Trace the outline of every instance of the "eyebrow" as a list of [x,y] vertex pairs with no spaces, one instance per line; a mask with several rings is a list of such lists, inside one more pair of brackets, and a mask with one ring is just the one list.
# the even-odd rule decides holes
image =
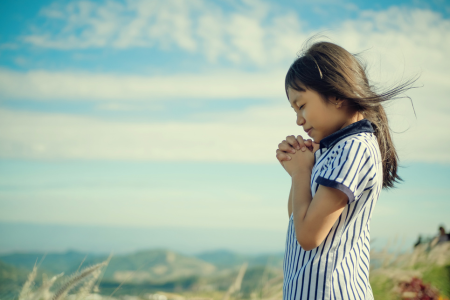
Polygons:
[[[290,101],[288,96],[287,98],[288,101],[291,105],[292,108],[292,104],[293,103],[295,103],[300,100],[299,97],[300,99],[302,94],[300,94],[300,96],[295,99],[293,99],[295,100],[291,103],[291,101]],[[297,90],[297,91],[302,92],[306,92],[306,90],[301,87],[298,87],[302,89],[301,90]]]
[[299,98],[301,97],[298,97],[291,102],[288,97],[288,101],[291,105],[291,107],[293,107],[292,104],[296,104],[298,106],[297,102],[301,100]]

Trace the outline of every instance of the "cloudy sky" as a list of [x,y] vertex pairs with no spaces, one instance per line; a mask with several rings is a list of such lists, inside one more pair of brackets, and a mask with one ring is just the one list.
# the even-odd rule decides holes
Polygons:
[[[423,1],[343,1],[339,0],[301,1],[238,1],[174,0],[44,1],[6,0],[0,4],[0,231],[7,238],[0,246],[0,251],[25,250],[63,250],[69,248],[93,250],[93,243],[79,244],[76,237],[82,234],[89,240],[89,230],[126,230],[133,239],[118,243],[122,237],[105,238],[96,250],[132,250],[145,247],[170,247],[192,252],[220,248],[251,252],[283,251],[288,218],[287,207],[290,179],[274,157],[277,146],[287,135],[305,134],[295,123],[295,115],[287,101],[284,90],[284,75],[306,40],[317,33],[364,58],[371,82],[381,88],[387,88],[418,75],[417,88],[405,94],[413,100],[401,99],[386,106],[402,166],[400,173],[406,180],[395,190],[382,193],[372,219],[371,232],[373,240],[386,241],[390,238],[404,238],[409,247],[419,234],[434,235],[439,224],[449,225],[447,213],[450,209],[448,178],[450,174],[450,59],[450,5],[445,0]],[[20,226],[51,228],[66,226],[78,234],[47,247],[35,241]],[[142,238],[142,230],[163,233],[159,238]],[[181,232],[194,238],[175,243]]]

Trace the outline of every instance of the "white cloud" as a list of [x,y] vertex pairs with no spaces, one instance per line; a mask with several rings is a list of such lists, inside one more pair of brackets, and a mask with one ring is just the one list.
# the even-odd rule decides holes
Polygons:
[[[224,57],[239,63],[250,58],[257,66],[267,60],[274,64],[263,72],[250,73],[237,70],[225,71],[216,70],[201,74],[178,74],[159,77],[40,71],[16,72],[4,69],[0,71],[0,94],[3,98],[47,100],[92,100],[105,102],[100,107],[111,109],[130,109],[130,100],[151,101],[180,97],[202,99],[243,99],[247,98],[284,99],[283,82],[286,67],[280,63],[299,49],[293,47],[305,33],[301,30],[299,17],[292,13],[277,15],[263,24],[262,19],[267,13],[266,6],[245,15],[245,9],[226,14],[217,7],[207,6],[208,14],[200,14],[195,22],[178,20],[184,25],[173,25],[173,21],[164,19],[161,29],[182,27],[193,32],[193,39],[177,40],[178,45],[188,51],[202,50],[211,61]],[[269,162],[274,160],[274,148],[286,135],[298,132],[289,109],[267,106],[251,108],[238,113],[213,115],[205,124],[206,115],[197,115],[199,123],[164,123],[136,124],[104,121],[73,116],[30,114],[2,110],[1,157],[121,159],[178,160]],[[369,49],[365,56],[369,64],[369,78],[387,87],[393,84],[418,72],[423,72],[419,83],[425,86],[408,93],[413,99],[417,115],[417,121],[405,99],[388,109],[393,129],[398,132],[410,127],[406,133],[394,135],[401,158],[419,161],[450,162],[450,135],[446,132],[450,125],[448,96],[450,92],[450,61],[445,58],[450,51],[450,21],[433,11],[392,7],[384,11],[364,11],[358,19],[345,21],[327,35],[353,53]],[[106,6],[85,2],[82,7],[75,3],[51,13],[57,19],[59,11],[72,16],[64,30],[79,46],[94,47],[94,38],[105,46],[121,40],[112,38],[111,32],[120,32],[105,20],[121,18],[127,20],[130,41],[125,41],[120,45],[137,46],[141,26],[134,15],[119,15],[122,8],[111,2]],[[144,21],[156,9],[153,5],[175,5],[173,3],[129,1],[128,10],[139,12]],[[184,140],[186,146],[181,153],[163,148],[174,135]],[[45,43],[59,43],[70,46],[76,45],[58,36],[49,36]],[[71,36],[78,24],[94,24],[79,36]],[[193,2],[194,9],[201,10],[198,2]],[[180,14],[180,19],[192,17]],[[168,13],[160,18],[171,18]],[[152,137],[147,141],[141,136]]]
[[[237,113],[221,113],[193,116],[194,122],[156,122],[152,123],[107,121],[94,118],[59,114],[48,114],[0,110],[0,158],[25,158],[51,160],[66,159],[131,160],[170,161],[209,161],[255,163],[276,163],[275,152],[279,143],[288,135],[307,135],[295,123],[295,114],[286,102],[280,105],[252,107]],[[394,134],[394,139],[402,161],[450,162],[450,153],[445,150],[450,148],[450,135],[446,132],[450,125],[447,117],[448,113],[444,112],[428,115],[418,112],[419,119],[415,121],[409,118],[410,112],[402,113],[404,107],[400,105],[393,109],[394,113],[390,117],[395,130],[404,130],[406,126],[412,125],[411,129],[402,134]],[[180,148],[173,145],[182,145]]]
[[[161,12],[161,18],[170,23],[182,22],[185,29],[195,25],[193,44],[185,49],[201,48],[209,59],[213,61],[224,57],[236,62],[250,62],[261,65],[265,62],[272,65],[263,71],[248,73],[236,69],[226,71],[215,68],[201,74],[178,74],[161,77],[62,72],[54,72],[34,70],[24,73],[0,69],[0,94],[6,98],[93,100],[119,100],[147,99],[151,100],[176,97],[182,92],[189,97],[200,98],[279,98],[283,92],[283,78],[288,65],[286,61],[293,57],[308,33],[303,30],[298,16],[291,12],[276,15],[262,22],[270,7],[267,3],[251,1],[252,5],[227,13],[217,7],[201,5],[201,0],[190,2],[189,7],[184,7],[186,11],[203,9],[202,13],[194,17],[188,14],[178,19],[177,10],[172,15],[163,13],[178,2],[170,1],[163,2],[132,0],[124,8],[112,0],[103,5],[87,2],[73,2],[63,7],[55,6],[43,11],[44,15],[59,19],[59,14],[68,20],[60,35],[48,36],[52,40],[68,47],[89,43],[90,39],[97,41],[105,40],[104,46],[113,41],[110,37],[104,40],[103,35],[121,35],[124,29],[124,37],[140,36],[140,29],[130,29],[126,26],[118,26],[120,20],[139,23],[142,18],[151,18],[156,11]],[[450,51],[450,20],[444,19],[438,13],[426,10],[393,7],[384,11],[362,11],[358,19],[345,21],[332,31],[326,32],[332,39],[354,53],[368,49],[369,74],[371,79],[389,85],[395,82],[403,70],[406,79],[422,69],[423,75],[420,81],[430,93],[446,90],[450,79],[450,61],[445,58]],[[147,26],[146,29],[156,28],[164,31],[167,24],[155,27]],[[445,99],[440,99],[438,105],[446,105]],[[82,33],[75,35],[77,28],[83,28]],[[132,43],[119,42],[132,48]],[[110,19],[118,21],[107,25]],[[177,20],[190,17],[189,21]],[[72,45],[69,39],[77,42]],[[179,42],[188,45],[192,42]]]
[[[41,15],[47,19],[47,27],[36,28],[30,35],[22,36],[22,40],[39,47],[61,49],[78,49],[108,47],[123,48],[142,47],[157,47],[164,49],[175,47],[185,51],[202,53],[211,63],[221,58],[237,63],[265,67],[272,67],[290,61],[303,42],[312,33],[305,30],[302,22],[294,12],[282,9],[274,4],[255,0],[235,4],[234,10],[225,10],[213,3],[202,0],[188,1],[170,0],[162,1],[129,0],[124,4],[117,1],[96,2],[84,1],[71,2],[65,5],[55,3],[41,11]],[[427,54],[420,61],[430,58],[434,61],[442,62],[449,47],[450,21],[437,12],[426,10],[393,6],[385,11],[362,11],[356,20],[345,20],[326,33],[348,48],[358,51],[374,46],[387,46],[395,52],[402,48],[407,59],[410,55],[410,50]],[[446,70],[439,63],[432,66]],[[429,67],[428,62],[424,67]]]
[[[277,14],[269,16],[271,5],[260,1],[246,1],[236,6],[234,11],[226,12],[212,2],[201,0],[190,1],[168,0],[147,1],[143,0],[129,0],[125,5],[112,1],[102,3],[86,1],[71,2],[65,5],[54,4],[41,11],[41,15],[51,21],[52,26],[41,29],[22,37],[23,41],[39,47],[67,50],[106,47],[123,48],[140,47],[158,47],[162,49],[177,48],[185,51],[202,53],[211,61],[215,61],[219,56],[236,63],[247,63],[266,66],[292,56],[300,40],[304,39],[299,22],[292,17],[292,13]],[[286,46],[286,35],[293,37],[288,48],[282,49],[281,45]],[[272,51],[279,52],[283,49],[284,56],[271,56]],[[287,20],[289,28],[279,20]]]
[[86,100],[103,101],[118,100],[126,102],[136,100],[144,100],[151,101],[174,98],[217,99],[256,98],[272,98],[285,97],[284,86],[284,71],[275,70],[267,73],[252,73],[235,71],[217,70],[210,73],[200,74],[181,74],[162,77],[152,77],[125,75],[95,74],[90,73],[54,72],[34,70],[23,73],[0,68],[0,96],[11,99],[56,100]]
[[[216,121],[192,123],[182,122],[149,123],[126,123],[105,121],[92,118],[55,114],[30,113],[0,110],[0,157],[7,158],[59,159],[89,159],[183,161],[209,161],[260,162],[274,162],[276,146],[286,136],[285,132],[298,132],[299,128],[295,127],[295,117],[287,104],[282,107],[258,108],[250,109],[241,115],[217,117]],[[182,147],[172,147],[175,139]],[[233,117],[231,121],[225,117]]]

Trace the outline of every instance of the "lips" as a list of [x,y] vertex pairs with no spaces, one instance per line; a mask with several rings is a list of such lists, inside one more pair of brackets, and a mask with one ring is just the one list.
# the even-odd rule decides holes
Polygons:
[[310,128],[307,130],[304,131],[309,135],[310,135],[310,131],[311,133],[312,128]]

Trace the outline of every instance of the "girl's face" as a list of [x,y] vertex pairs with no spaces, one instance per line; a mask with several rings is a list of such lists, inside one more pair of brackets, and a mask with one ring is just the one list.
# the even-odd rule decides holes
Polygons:
[[340,129],[349,125],[349,116],[343,106],[343,100],[337,100],[336,97],[329,97],[330,102],[326,102],[318,92],[310,89],[306,89],[303,91],[299,91],[288,87],[288,96],[291,106],[295,111],[297,115],[297,124],[303,127],[304,131],[312,138],[315,143],[320,143],[321,140]]

